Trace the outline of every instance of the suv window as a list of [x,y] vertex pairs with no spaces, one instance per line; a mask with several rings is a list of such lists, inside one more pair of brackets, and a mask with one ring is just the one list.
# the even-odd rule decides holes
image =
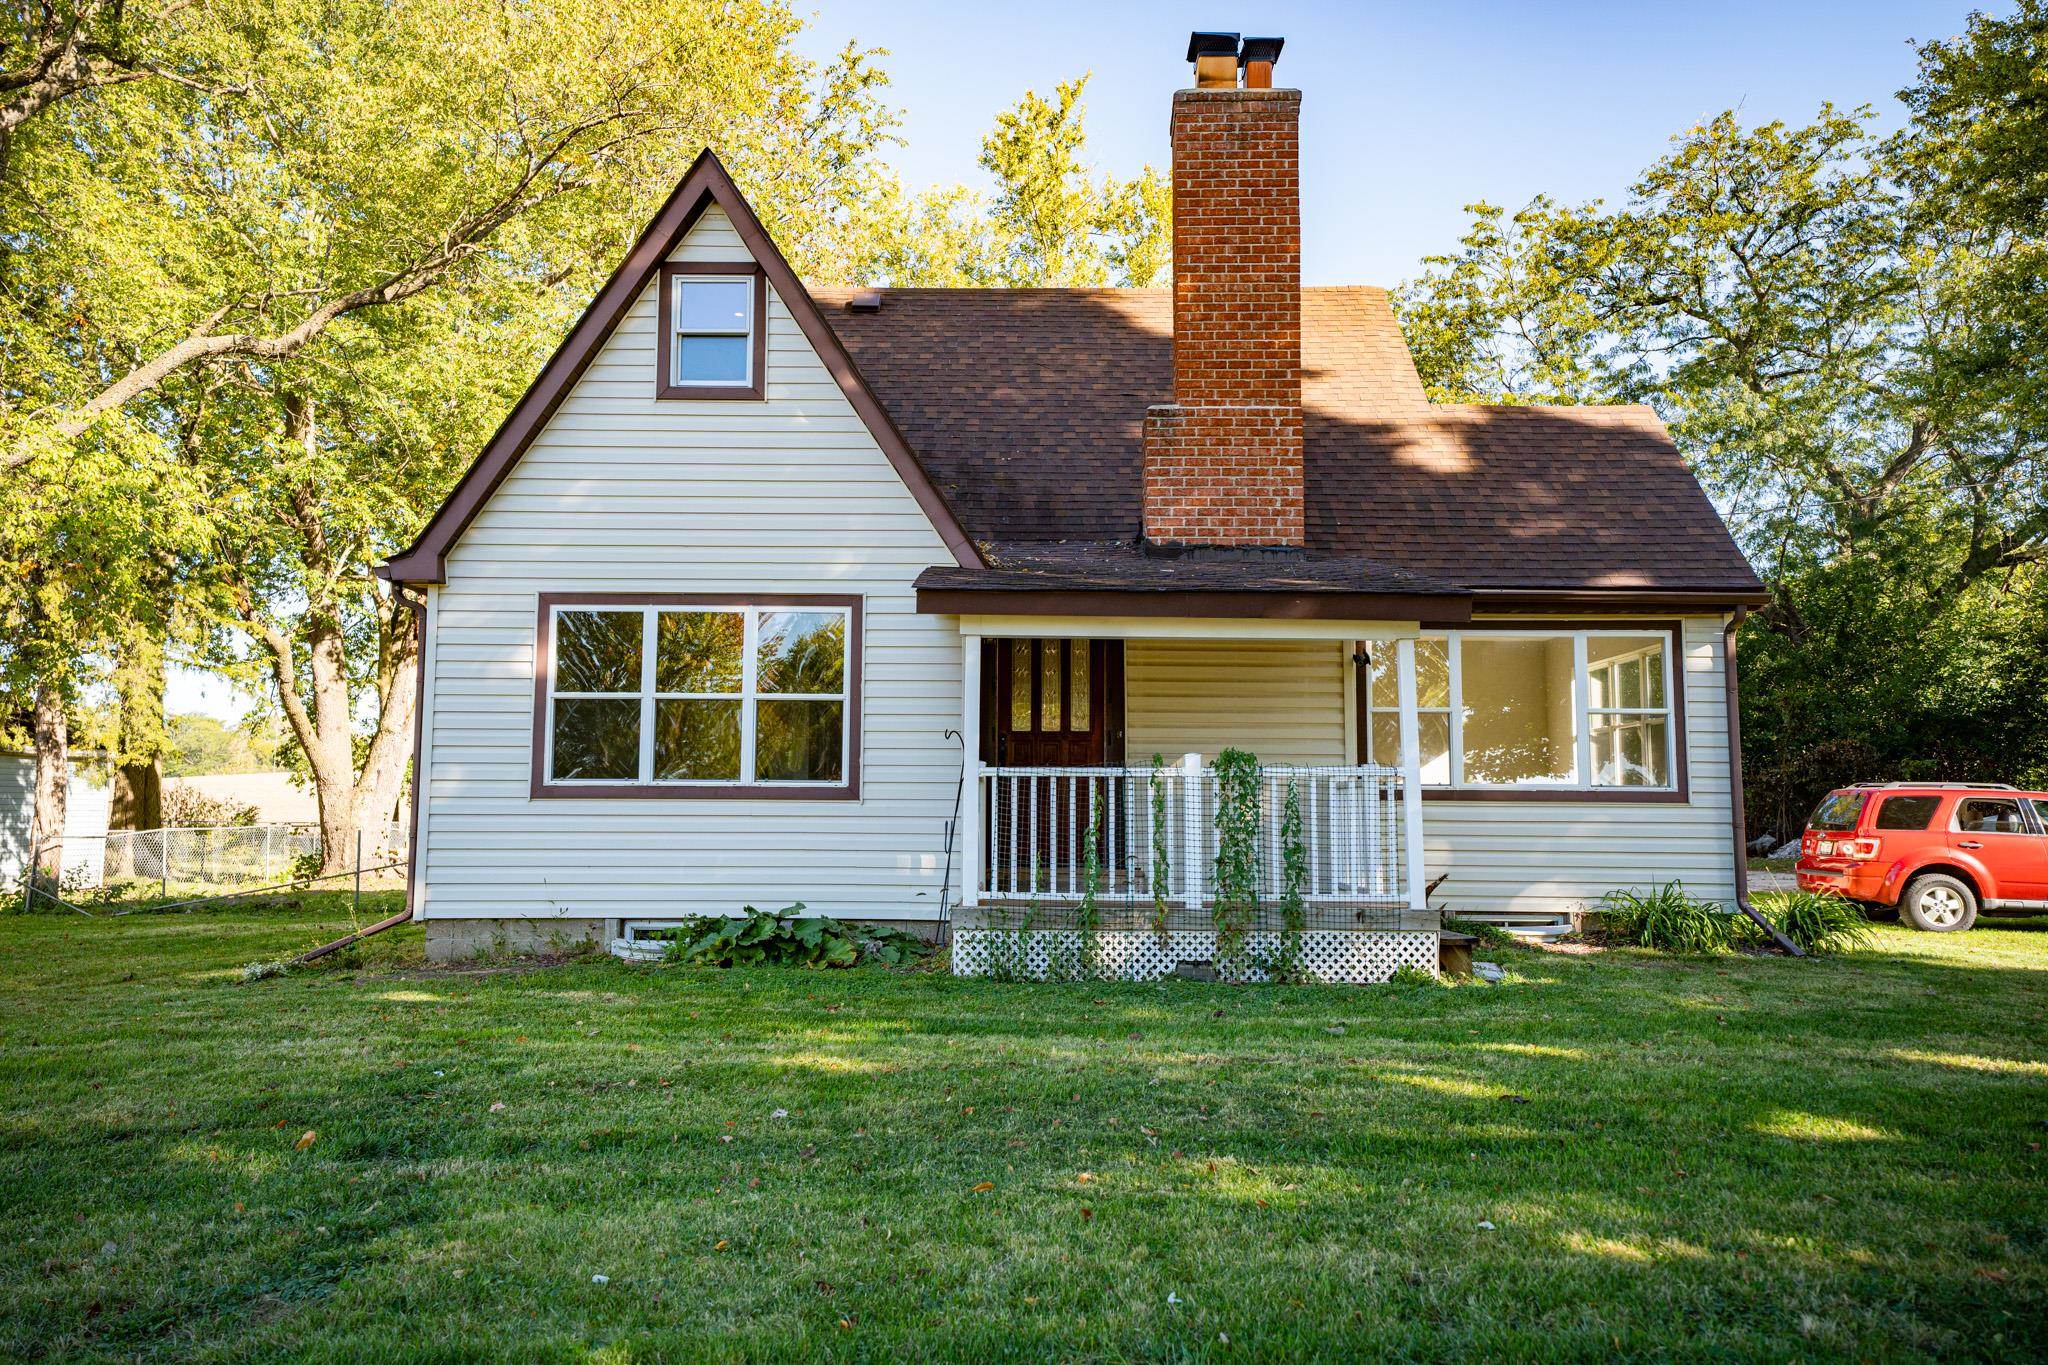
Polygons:
[[1873,827],[1879,830],[1906,831],[1922,831],[1928,828],[1940,804],[1941,798],[1934,796],[1893,796],[1885,799],[1880,807]]
[[1866,793],[1858,791],[1840,791],[1831,794],[1822,801],[1808,821],[1808,828],[1830,832],[1842,832],[1855,830],[1866,798]]
[[1955,829],[1965,832],[2011,834],[2023,834],[2031,832],[2020,802],[2017,798],[1967,798],[1959,802],[1955,819]]

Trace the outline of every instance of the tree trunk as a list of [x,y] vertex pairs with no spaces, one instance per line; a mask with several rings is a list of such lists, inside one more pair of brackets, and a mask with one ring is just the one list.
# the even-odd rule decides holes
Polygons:
[[38,870],[54,880],[61,880],[63,853],[63,832],[67,813],[69,749],[68,723],[61,691],[54,682],[38,681],[33,688],[34,774],[34,803],[30,845],[36,852]]
[[163,825],[161,759],[165,746],[164,701],[166,686],[163,643],[157,622],[143,620],[123,632],[114,682],[118,697],[118,757],[112,785],[109,826],[113,829],[146,830],[159,828]]

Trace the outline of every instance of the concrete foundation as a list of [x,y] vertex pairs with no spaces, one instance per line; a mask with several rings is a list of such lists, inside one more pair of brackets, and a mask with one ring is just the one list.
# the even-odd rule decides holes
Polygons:
[[[623,919],[570,918],[428,919],[423,922],[426,958],[433,962],[455,962],[487,957],[559,953],[589,943],[605,946],[623,934]],[[861,918],[845,921],[903,931],[936,943],[942,926],[934,920]]]
[[517,919],[427,919],[423,922],[425,955],[432,962],[455,962],[484,957],[562,952],[600,942],[606,921],[593,918]]

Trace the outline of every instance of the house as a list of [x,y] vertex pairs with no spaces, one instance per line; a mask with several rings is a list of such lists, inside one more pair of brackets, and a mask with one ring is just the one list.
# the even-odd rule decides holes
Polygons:
[[626,938],[679,917],[792,904],[843,917],[956,929],[956,968],[988,968],[1006,927],[1093,928],[1116,963],[1141,975],[1218,951],[1214,916],[1256,895],[1252,935],[1304,928],[1317,971],[1358,979],[1434,962],[1436,909],[1549,925],[1618,888],[1671,880],[1727,903],[1743,886],[1730,632],[1762,587],[1649,410],[1431,404],[1381,289],[1300,287],[1299,92],[1271,85],[1280,40],[1194,35],[1195,84],[1171,98],[1174,279],[1170,290],[807,289],[710,151],[701,156],[416,543],[380,570],[420,602],[423,642],[413,904],[436,956],[568,935]]

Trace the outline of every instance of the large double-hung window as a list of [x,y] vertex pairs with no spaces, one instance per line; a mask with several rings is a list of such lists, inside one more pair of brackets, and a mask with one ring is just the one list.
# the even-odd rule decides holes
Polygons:
[[545,601],[540,629],[536,795],[763,795],[852,796],[857,778],[859,604],[856,599],[778,598],[771,600]]
[[[1424,786],[1450,791],[1624,790],[1678,794],[1682,787],[1682,709],[1677,704],[1672,630],[1517,630],[1454,631],[1416,641],[1417,723]],[[1399,763],[1399,703],[1394,646],[1382,643],[1372,650],[1367,684],[1365,740],[1369,762]]]

